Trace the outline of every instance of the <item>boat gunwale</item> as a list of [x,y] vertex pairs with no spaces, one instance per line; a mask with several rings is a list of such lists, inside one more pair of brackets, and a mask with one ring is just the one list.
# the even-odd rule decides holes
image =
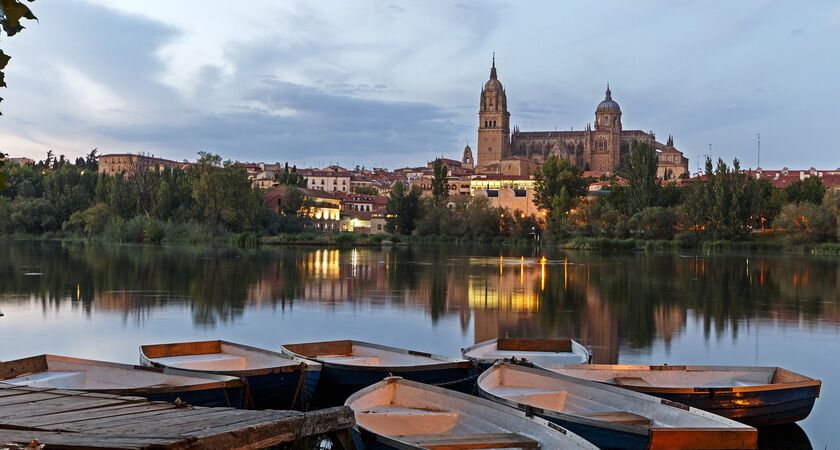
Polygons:
[[[656,365],[617,365],[595,364],[566,365],[558,370],[574,370],[578,366],[583,370],[634,370],[655,372],[660,371],[684,371],[688,372],[737,371],[757,372],[783,370],[803,379],[799,381],[787,381],[773,382],[751,386],[731,386],[709,387],[696,386],[692,387],[669,387],[651,386],[623,385],[606,381],[600,381],[590,380],[565,373],[563,375],[648,394],[654,393],[673,394],[686,394],[707,395],[712,392],[718,394],[775,391],[809,387],[817,387],[817,398],[821,389],[821,381],[777,366],[720,366]],[[541,367],[549,372],[560,374],[551,367]]]
[[[646,430],[642,434],[650,436],[651,430],[664,429],[674,429],[678,427],[646,426],[624,425],[561,412],[532,406],[504,398],[491,393],[482,388],[482,380],[490,376],[491,372],[502,367],[507,367],[513,370],[520,370],[530,374],[554,378],[571,383],[599,389],[605,389],[614,394],[630,397],[634,397],[638,400],[670,407],[680,409],[690,414],[694,414],[721,424],[720,431],[739,431],[743,432],[756,431],[755,428],[726,417],[676,402],[612,385],[574,377],[550,371],[539,367],[506,362],[499,362],[479,376],[476,383],[477,388],[481,396],[485,394],[494,399],[499,398],[501,403],[522,410],[564,418],[573,418],[570,421],[607,428],[636,433],[640,430]],[[680,427],[689,430],[704,429],[704,427]],[[725,425],[729,428],[721,428]],[[610,425],[605,427],[601,424]]]
[[[467,353],[492,344],[497,343],[500,338],[495,338],[486,340],[461,349],[461,354],[463,358],[482,364],[489,364],[491,365],[498,361],[504,361],[508,359],[504,358],[484,358],[466,355]],[[552,352],[559,354],[571,354],[578,355],[575,351],[575,344],[585,351],[586,361],[589,361],[591,357],[591,352],[582,344],[571,338],[561,338],[570,341],[571,351],[567,352]],[[578,363],[581,364],[588,364],[588,362]],[[549,340],[547,339],[535,339],[538,340]],[[574,366],[579,364],[570,364]],[[524,354],[529,352],[523,351]]]
[[[205,382],[187,385],[152,385],[137,387],[95,388],[73,388],[68,390],[99,393],[128,393],[163,394],[175,392],[189,392],[216,389],[242,388],[246,383],[240,378],[218,374],[187,371],[169,368],[152,367],[122,363],[64,356],[51,354],[42,354],[35,356],[0,362],[0,366],[15,363],[19,364],[26,360],[38,358],[43,358],[46,363],[46,370],[22,373],[10,378],[3,378],[0,382],[38,373],[49,372],[49,361],[55,361],[79,364],[85,366],[103,366],[114,369],[133,370],[141,370],[166,375],[205,380]],[[49,387],[46,389],[66,389]]]
[[[470,369],[474,367],[474,363],[469,359],[455,358],[418,351],[349,339],[342,340],[306,342],[280,345],[281,351],[306,360],[316,361],[324,367],[365,372],[380,372],[384,371],[395,372],[418,372],[432,370],[457,369]],[[347,343],[407,355],[424,357],[441,362],[418,365],[389,365],[369,366],[357,365],[325,360],[318,356],[308,356],[291,350],[286,346],[291,346],[311,344],[333,344],[336,343]]]
[[[530,421],[537,425],[541,425],[561,434],[579,444],[583,446],[589,445],[593,450],[598,448],[572,431],[564,427],[537,416],[530,416],[524,411],[506,406],[485,398],[460,392],[429,384],[414,381],[397,376],[390,376],[378,382],[362,389],[349,396],[344,404],[352,409],[351,404],[364,396],[372,393],[390,383],[402,384],[416,389],[429,391],[441,395],[453,397],[463,401],[475,403],[484,408],[489,408],[498,412],[514,416],[518,419]],[[399,437],[410,437],[410,435],[403,436],[383,435],[362,426],[357,423],[354,428],[363,430],[375,436],[378,441],[381,437],[389,444],[396,442],[410,450],[422,448],[395,439]]]
[[[146,344],[139,347],[141,363],[149,363],[151,367],[166,368],[197,373],[206,373],[224,375],[239,377],[241,376],[250,377],[274,374],[279,373],[288,373],[300,371],[302,363],[306,366],[306,371],[320,371],[322,366],[319,362],[310,360],[294,355],[246,345],[224,340],[207,340],[203,341],[195,341],[179,342],[164,344]],[[214,370],[182,368],[156,362],[151,358],[147,356],[144,347],[162,347],[180,344],[190,345],[191,344],[205,344],[214,342],[239,348],[249,351],[266,354],[273,357],[277,357],[298,362],[300,364],[290,365],[238,370]],[[175,356],[187,356],[209,354],[211,353],[197,353],[190,355],[172,355]]]

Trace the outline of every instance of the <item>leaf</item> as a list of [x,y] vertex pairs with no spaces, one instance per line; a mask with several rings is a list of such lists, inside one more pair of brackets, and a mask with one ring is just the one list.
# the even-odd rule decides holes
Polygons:
[[0,70],[4,69],[11,58],[11,57],[7,55],[0,48]]
[[31,20],[37,20],[37,19],[28,7],[17,0],[0,0],[0,7],[2,7],[2,13],[3,17],[0,23],[8,36],[13,36],[25,28],[19,21],[23,18]]
[[6,87],[5,79],[5,75],[1,70],[0,72],[0,87]]

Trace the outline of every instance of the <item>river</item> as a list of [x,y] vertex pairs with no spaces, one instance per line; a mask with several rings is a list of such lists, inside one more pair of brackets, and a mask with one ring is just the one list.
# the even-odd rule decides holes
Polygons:
[[572,337],[591,349],[595,363],[755,365],[779,366],[823,380],[822,392],[810,417],[797,427],[761,434],[766,448],[840,448],[840,387],[836,385],[840,371],[840,258],[790,255],[720,255],[568,252],[521,248],[423,246],[377,249],[285,247],[254,250],[201,247],[166,247],[48,242],[0,241],[0,343],[0,361],[46,353],[137,363],[139,344],[220,338],[271,349],[288,342],[351,338],[455,356],[461,348],[494,337]]

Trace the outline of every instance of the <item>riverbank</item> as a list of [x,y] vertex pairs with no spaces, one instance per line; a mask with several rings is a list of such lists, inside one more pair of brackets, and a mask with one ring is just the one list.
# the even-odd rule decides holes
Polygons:
[[446,245],[465,246],[484,245],[496,247],[528,247],[557,248],[567,250],[617,252],[695,252],[707,254],[738,252],[840,256],[840,243],[799,243],[794,240],[778,237],[770,239],[765,238],[747,241],[702,241],[623,239],[590,237],[575,237],[561,240],[545,239],[540,243],[532,238],[504,238],[498,237],[491,239],[468,238],[440,235],[418,236],[401,236],[382,233],[372,235],[348,233],[289,233],[270,236],[260,236],[253,232],[237,233],[215,233],[200,227],[192,228],[186,227],[179,231],[156,234],[147,239],[143,232],[119,236],[105,235],[98,237],[84,237],[62,233],[50,233],[42,235],[21,234],[0,236],[0,240],[21,240],[83,242],[101,242],[122,244],[170,245],[175,246],[228,245],[243,248],[282,246],[367,247],[382,247],[416,245]]

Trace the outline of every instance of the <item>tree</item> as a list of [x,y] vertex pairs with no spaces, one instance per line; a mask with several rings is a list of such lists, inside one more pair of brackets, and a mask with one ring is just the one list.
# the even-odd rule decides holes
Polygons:
[[448,170],[441,159],[439,158],[434,161],[433,169],[432,192],[432,196],[435,204],[439,205],[443,205],[448,198]]
[[197,162],[192,169],[195,173],[196,180],[194,185],[193,196],[205,220],[216,225],[221,225],[233,231],[240,231],[249,229],[262,219],[262,201],[260,192],[252,188],[245,170],[237,167],[230,161],[222,162],[221,156],[200,151]]
[[409,235],[414,231],[416,222],[421,209],[421,192],[418,186],[412,186],[409,190],[402,181],[397,181],[394,185],[389,196],[386,206],[387,217],[386,220],[386,228],[388,232]]
[[[38,20],[28,7],[19,0],[0,0],[0,24],[3,30],[9,37],[13,36],[25,28],[21,23],[21,19]],[[6,87],[5,78],[5,74],[3,71],[11,58],[0,49],[0,87]],[[1,103],[3,98],[0,98]]]
[[655,204],[659,185],[656,175],[658,160],[655,150],[649,143],[634,141],[631,146],[629,157],[627,158],[625,175],[629,183],[628,189],[629,213],[634,213]]
[[305,177],[297,172],[296,166],[294,166],[290,169],[288,162],[285,164],[283,172],[275,175],[275,180],[278,184],[283,185],[301,187],[306,187],[307,182]]
[[561,213],[565,214],[573,207],[577,198],[585,194],[586,181],[581,177],[581,170],[564,158],[560,158],[555,155],[550,155],[535,173],[535,195],[534,202],[539,208],[550,212],[554,212],[555,198],[561,195],[565,197],[559,204],[563,209]]
[[5,164],[5,157],[6,155],[2,152],[0,152],[0,192],[4,191],[6,189],[7,185],[7,176],[2,170],[2,169]]
[[809,202],[817,205],[822,203],[825,192],[825,188],[820,177],[811,176],[803,180],[797,181],[785,188],[785,192],[787,201],[798,204],[802,202]]
[[797,234],[809,241],[823,241],[831,239],[834,235],[836,230],[836,217],[827,209],[822,206],[808,201],[797,204],[793,203],[789,203],[784,206],[774,222],[775,226]]

